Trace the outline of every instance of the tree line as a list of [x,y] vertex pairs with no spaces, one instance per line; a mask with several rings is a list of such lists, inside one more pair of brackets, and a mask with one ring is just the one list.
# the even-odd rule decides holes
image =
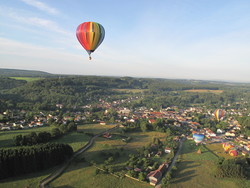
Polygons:
[[249,159],[245,158],[241,159],[226,159],[222,157],[221,157],[218,159],[217,166],[215,174],[215,177],[222,178],[246,178],[247,176],[248,170],[246,170],[250,167],[250,163]]
[[15,149],[0,149],[0,179],[16,176],[28,173],[35,172],[60,164],[68,158],[73,154],[73,150],[70,145],[65,144],[51,143],[46,143],[48,144],[43,144],[26,147],[19,147]]
[[60,137],[69,132],[73,131],[77,129],[77,127],[74,122],[69,122],[71,123],[58,125],[57,124],[58,128],[53,128],[51,132],[44,131],[37,134],[36,132],[32,132],[26,135],[18,135],[13,138],[14,144],[17,146],[25,146],[29,145],[29,146],[38,144],[50,142],[51,140],[56,139]]

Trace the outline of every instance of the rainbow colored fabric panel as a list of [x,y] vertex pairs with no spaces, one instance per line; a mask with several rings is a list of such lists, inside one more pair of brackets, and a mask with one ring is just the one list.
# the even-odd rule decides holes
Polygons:
[[76,33],[77,39],[78,39],[80,43],[89,54],[95,51],[97,47],[101,44],[104,39],[105,35],[105,31],[103,26],[101,24],[94,22],[84,22],[77,27]]
[[217,120],[219,120],[223,117],[225,116],[225,110],[219,109],[218,109],[214,111],[214,114]]

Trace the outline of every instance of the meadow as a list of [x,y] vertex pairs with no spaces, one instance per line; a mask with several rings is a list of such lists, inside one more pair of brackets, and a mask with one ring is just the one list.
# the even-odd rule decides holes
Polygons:
[[[115,174],[122,176],[127,172],[124,169],[125,164],[129,157],[129,154],[136,153],[139,148],[146,145],[151,142],[153,137],[156,137],[161,139],[165,139],[165,134],[157,132],[139,132],[135,133],[126,133],[125,135],[132,138],[130,142],[126,143],[121,140],[117,135],[115,138],[108,139],[100,137],[96,139],[94,146],[80,156],[77,161],[70,166],[63,175],[51,183],[51,187],[87,187],[108,188],[112,187],[121,188],[136,188],[140,187],[144,188],[152,187],[148,183],[144,183],[140,182],[124,177],[120,178],[107,174],[100,173],[96,175],[95,172],[95,167],[90,166],[89,162],[93,161],[96,165],[100,167],[104,162],[105,158],[103,156],[104,153],[112,153],[119,152],[120,154],[119,158],[115,159],[109,166],[113,168]],[[114,135],[119,134],[119,130],[115,130],[117,131],[112,132]],[[84,131],[84,126],[82,128]],[[89,128],[85,129],[88,130]]]
[[14,145],[13,138],[18,135],[23,134],[21,135],[26,135],[32,132],[36,132],[37,133],[45,131],[49,132],[56,127],[50,126],[41,126],[43,127],[38,127],[26,129],[15,130],[7,131],[0,131],[0,146],[1,148],[6,147],[13,147]]
[[[204,147],[196,146],[193,141],[186,141],[183,146],[182,151],[179,157],[180,162],[176,164],[177,170],[173,174],[173,178],[172,178],[170,187],[177,188],[194,188],[192,187],[201,188],[211,188],[215,187],[226,188],[237,188],[246,187],[250,186],[249,181],[245,180],[231,179],[227,178],[221,179],[214,177],[214,173],[216,166],[216,162],[219,156],[222,156],[228,158],[234,158],[224,153],[221,143],[213,144],[209,144]],[[197,152],[200,147],[202,153],[198,154]]]
[[202,89],[191,89],[189,90],[185,90],[185,92],[190,92],[195,93],[193,92],[202,93],[207,93],[220,94],[224,92],[223,90],[216,90]]
[[36,81],[44,78],[36,77],[10,77],[10,78],[18,80],[24,80],[28,82],[31,82]]

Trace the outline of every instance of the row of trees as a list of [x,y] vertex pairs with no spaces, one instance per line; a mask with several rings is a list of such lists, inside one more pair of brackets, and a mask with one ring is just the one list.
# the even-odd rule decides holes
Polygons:
[[53,128],[51,132],[44,131],[37,134],[36,132],[32,132],[26,135],[18,135],[13,138],[14,144],[17,146],[25,146],[29,145],[29,146],[38,144],[42,143],[46,143],[52,140],[52,139],[56,139],[69,132],[73,131],[77,129],[77,127],[74,122],[69,122],[71,123],[58,125],[57,124],[58,128]]
[[217,168],[215,174],[216,177],[221,178],[227,177],[232,178],[245,178],[246,176],[245,169],[249,168],[249,164],[247,160],[245,159],[231,159],[219,158],[217,165]]
[[52,143],[43,144],[27,147],[19,147],[15,149],[0,149],[0,179],[11,177],[27,173],[35,172],[41,170],[60,164],[68,158],[73,154],[73,150],[71,146],[64,144]]

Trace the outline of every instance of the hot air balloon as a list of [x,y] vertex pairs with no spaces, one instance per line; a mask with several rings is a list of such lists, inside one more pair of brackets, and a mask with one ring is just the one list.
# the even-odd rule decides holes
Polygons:
[[202,134],[193,134],[193,138],[194,140],[197,144],[202,142],[204,138],[204,135]]
[[228,152],[231,148],[235,147],[234,146],[228,143],[223,143],[223,148],[225,152]]
[[78,40],[83,47],[87,52],[89,54],[89,58],[91,61],[91,53],[93,53],[98,47],[102,42],[104,40],[105,32],[104,28],[101,24],[94,22],[84,22],[78,26],[76,32],[76,36]]
[[229,153],[231,156],[238,156],[238,154],[237,150],[230,150]]
[[215,118],[219,121],[220,120],[224,117],[226,112],[225,111],[225,110],[220,109],[216,109],[214,112],[214,114]]

